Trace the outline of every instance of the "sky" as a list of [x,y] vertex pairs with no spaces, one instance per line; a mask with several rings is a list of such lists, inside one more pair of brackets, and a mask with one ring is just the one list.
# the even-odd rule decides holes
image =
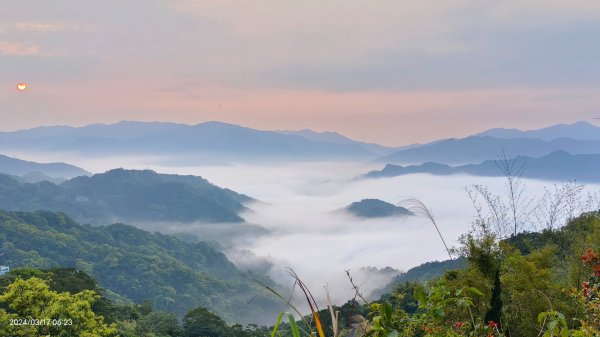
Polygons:
[[[400,145],[474,133],[493,127],[537,128],[557,123],[568,123],[600,117],[600,38],[600,2],[593,0],[528,0],[510,1],[468,0],[445,1],[365,0],[262,0],[258,1],[206,0],[92,0],[16,1],[0,0],[0,131],[59,124],[76,125],[116,122],[122,120],[169,121],[193,124],[215,120],[262,129],[305,129],[336,131],[357,139],[388,145]],[[22,81],[29,84],[27,91],[19,92],[15,86]]]

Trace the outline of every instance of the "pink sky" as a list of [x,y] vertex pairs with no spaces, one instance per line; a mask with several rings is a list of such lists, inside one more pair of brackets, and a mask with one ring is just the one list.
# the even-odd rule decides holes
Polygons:
[[[494,127],[537,128],[556,123],[567,123],[599,117],[600,47],[598,42],[600,5],[597,1],[525,1],[484,5],[474,0],[445,3],[383,0],[375,3],[364,0],[284,2],[269,0],[259,2],[174,0],[79,2],[60,0],[50,3],[28,0],[4,4],[0,17],[0,131],[59,124],[78,125],[125,120],[169,121],[193,124],[216,120],[262,129],[307,129],[335,131],[360,140],[396,145],[470,134]],[[23,80],[31,85],[27,92],[18,92],[15,85]]]

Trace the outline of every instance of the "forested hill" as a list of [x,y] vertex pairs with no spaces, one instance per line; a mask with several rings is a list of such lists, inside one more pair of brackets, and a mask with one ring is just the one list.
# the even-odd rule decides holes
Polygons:
[[397,206],[381,200],[377,199],[365,199],[353,203],[344,208],[346,211],[355,216],[363,218],[372,218],[396,216],[408,216],[413,214],[409,210],[403,207]]
[[243,202],[253,200],[248,197],[214,185],[201,177],[161,174],[148,170],[132,170],[116,169],[100,174],[77,177],[58,185],[49,182],[31,183],[24,183],[6,175],[0,175],[0,208],[15,211],[29,211],[44,210],[65,212],[81,223],[106,224],[116,222],[124,222],[128,223],[144,221],[159,222],[163,221],[182,222],[242,222],[243,220],[237,213],[245,209]]
[[74,267],[88,273],[98,280],[102,287],[121,296],[139,303],[147,299],[151,300],[156,308],[182,316],[190,309],[200,306],[207,307],[232,322],[252,323],[267,323],[284,308],[276,300],[260,295],[250,302],[248,301],[262,291],[254,279],[272,285],[272,281],[239,271],[223,254],[205,243],[185,243],[172,236],[148,232],[121,224],[106,226],[81,225],[73,221],[66,214],[41,211],[33,213],[0,211],[0,252],[4,254],[1,261],[12,268],[27,267],[41,268],[62,267]]
[[0,173],[2,173],[21,176],[33,173],[42,174],[51,178],[63,178],[67,179],[83,175],[89,175],[90,173],[76,166],[64,163],[39,163],[13,158],[0,154]]

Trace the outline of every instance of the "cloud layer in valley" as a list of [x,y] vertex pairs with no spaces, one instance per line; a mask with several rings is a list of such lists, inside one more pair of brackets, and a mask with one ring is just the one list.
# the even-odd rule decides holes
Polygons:
[[[434,228],[426,219],[415,217],[401,217],[370,219],[360,219],[338,211],[342,208],[364,198],[377,198],[394,203],[413,197],[423,201],[432,209],[446,240],[453,246],[459,236],[469,230],[475,213],[463,187],[472,184],[485,184],[498,193],[504,193],[504,180],[500,178],[486,178],[457,175],[441,177],[425,175],[411,175],[392,178],[359,180],[357,176],[380,166],[356,162],[336,163],[297,163],[293,164],[209,166],[199,167],[169,167],[152,164],[165,160],[154,158],[129,158],[128,162],[120,158],[105,158],[101,161],[66,156],[61,158],[93,172],[99,172],[118,166],[141,169],[150,168],[163,173],[193,174],[203,176],[213,183],[253,197],[259,201],[249,205],[251,210],[242,214],[249,225],[237,229],[236,224],[143,224],[146,228],[168,232],[187,232],[206,239],[219,241],[229,256],[238,266],[266,273],[281,283],[290,285],[291,280],[286,267],[293,268],[315,290],[329,284],[335,301],[344,301],[353,295],[344,271],[349,269],[367,293],[384,285],[392,276],[360,271],[362,267],[391,268],[405,270],[424,262],[447,259],[447,255]],[[528,192],[540,196],[544,186],[552,186],[551,182],[526,180]]]

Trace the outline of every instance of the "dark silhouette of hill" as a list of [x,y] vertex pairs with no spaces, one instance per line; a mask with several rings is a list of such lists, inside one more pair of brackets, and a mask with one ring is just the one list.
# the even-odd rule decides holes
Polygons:
[[394,216],[405,216],[412,215],[412,212],[403,207],[396,206],[390,203],[377,199],[364,199],[358,202],[355,202],[346,207],[345,210],[352,214],[358,217],[367,218],[387,217]]

